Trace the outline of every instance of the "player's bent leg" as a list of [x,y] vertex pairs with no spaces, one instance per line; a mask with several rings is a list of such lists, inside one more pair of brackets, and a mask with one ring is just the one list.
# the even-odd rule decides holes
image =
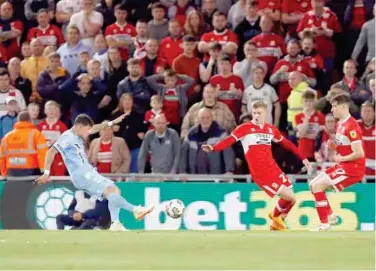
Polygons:
[[293,190],[289,187],[282,185],[277,194],[280,198],[276,204],[276,205],[272,213],[269,214],[269,217],[273,222],[271,226],[271,230],[285,230],[287,229],[287,225],[285,224],[284,220],[289,212],[291,210],[295,203],[295,196]]
[[322,172],[310,182],[309,186],[312,193],[314,197],[315,201],[316,208],[321,224],[318,229],[320,231],[325,231],[330,230],[329,216],[331,219],[334,215],[328,200],[326,196],[325,191],[332,187],[329,177],[325,172]]

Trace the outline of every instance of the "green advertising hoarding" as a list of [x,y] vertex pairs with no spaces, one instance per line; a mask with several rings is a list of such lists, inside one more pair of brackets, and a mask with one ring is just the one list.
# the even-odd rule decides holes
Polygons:
[[[271,199],[254,184],[200,183],[118,183],[123,195],[129,201],[134,204],[147,205],[153,204],[157,207],[154,212],[146,217],[144,221],[135,221],[132,214],[122,211],[121,220],[127,228],[141,230],[177,230],[181,229],[190,230],[269,230],[268,214],[273,209],[275,201]],[[22,184],[13,184],[8,186],[16,186],[11,190],[7,188],[7,184],[0,184],[1,206],[0,221],[5,229],[16,223],[4,218],[4,210],[8,210],[6,214],[12,214],[12,209],[17,201],[13,201],[13,206],[8,204],[1,192],[29,190],[23,194],[29,198],[25,201],[24,214],[19,210],[20,215],[27,216],[28,222],[21,221],[16,225],[28,223],[25,228],[43,228],[52,229],[56,227],[55,219],[56,215],[65,212],[73,197],[74,189],[70,182],[58,182],[43,186],[27,186],[26,190],[21,188]],[[375,184],[358,184],[341,193],[329,192],[328,197],[335,213],[340,216],[340,225],[335,228],[341,230],[374,230],[375,222]],[[308,230],[316,227],[319,223],[312,196],[307,184],[294,184],[297,202],[288,218],[288,225],[295,230]],[[164,211],[167,201],[177,198],[184,202],[186,209],[183,217],[179,219],[172,219],[166,216]]]

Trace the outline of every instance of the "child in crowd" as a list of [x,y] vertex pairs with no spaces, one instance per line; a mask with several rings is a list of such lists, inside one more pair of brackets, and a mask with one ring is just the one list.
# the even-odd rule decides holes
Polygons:
[[9,132],[13,130],[14,125],[17,121],[18,106],[17,99],[13,96],[8,96],[6,99],[6,106],[7,114],[2,116],[0,119],[0,140]]
[[156,115],[164,113],[163,112],[162,106],[163,108],[163,100],[161,96],[157,95],[153,95],[151,98],[150,107],[151,105],[151,110],[149,110],[145,113],[145,117],[144,121],[145,125],[148,125],[148,130],[150,130],[154,129],[154,127],[152,123],[152,121]]
[[31,121],[34,125],[38,125],[41,121],[39,118],[40,112],[40,107],[38,103],[30,103],[27,108],[27,112],[28,111],[30,115]]

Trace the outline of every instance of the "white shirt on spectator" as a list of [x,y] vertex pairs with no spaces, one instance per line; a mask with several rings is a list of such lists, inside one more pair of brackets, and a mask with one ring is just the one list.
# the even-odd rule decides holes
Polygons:
[[16,98],[19,109],[21,111],[26,109],[26,103],[23,95],[22,92],[17,89],[13,89],[13,88],[6,92],[0,92],[0,117],[7,114],[6,102],[6,98],[11,95],[16,97],[14,98]]
[[247,106],[247,112],[251,112],[253,102],[262,100],[263,101],[267,104],[267,121],[269,124],[273,124],[273,115],[272,117],[273,104],[279,101],[279,98],[274,88],[268,84],[264,83],[262,87],[258,89],[251,85],[245,89],[243,93],[242,104]]
[[[74,14],[80,12],[82,9],[82,1],[80,0],[60,0],[62,1],[58,1],[56,7],[56,12],[62,12],[70,14]],[[65,39],[67,34],[67,32],[66,31],[69,24],[69,22],[67,23],[62,24],[62,31],[64,35]]]
[[[84,25],[84,12],[83,10],[73,15],[72,16],[69,25],[76,25],[79,29],[81,34],[85,32]],[[103,15],[95,10],[91,12],[90,19],[89,19],[91,23],[103,25]],[[94,37],[91,38],[85,38],[81,39],[81,42],[86,45],[92,47],[94,46]]]

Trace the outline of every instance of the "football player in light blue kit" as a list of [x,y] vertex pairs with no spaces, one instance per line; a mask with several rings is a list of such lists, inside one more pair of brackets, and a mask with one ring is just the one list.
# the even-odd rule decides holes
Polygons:
[[72,182],[77,189],[86,191],[88,194],[101,198],[103,197],[107,199],[112,222],[110,230],[117,231],[122,231],[125,229],[119,220],[120,207],[121,208],[133,213],[136,219],[140,220],[153,211],[154,206],[147,207],[135,206],[126,201],[120,194],[119,188],[110,180],[100,175],[94,167],[89,163],[84,150],[84,141],[90,134],[94,134],[100,131],[107,126],[112,126],[119,123],[124,119],[125,114],[112,121],[94,125],[92,119],[88,116],[84,114],[79,114],[75,120],[73,127],[69,130],[63,133],[49,150],[47,153],[45,161],[45,170],[43,175],[36,180],[40,184],[48,183],[50,168],[55,156],[59,152],[62,156],[65,164],[68,170]]

